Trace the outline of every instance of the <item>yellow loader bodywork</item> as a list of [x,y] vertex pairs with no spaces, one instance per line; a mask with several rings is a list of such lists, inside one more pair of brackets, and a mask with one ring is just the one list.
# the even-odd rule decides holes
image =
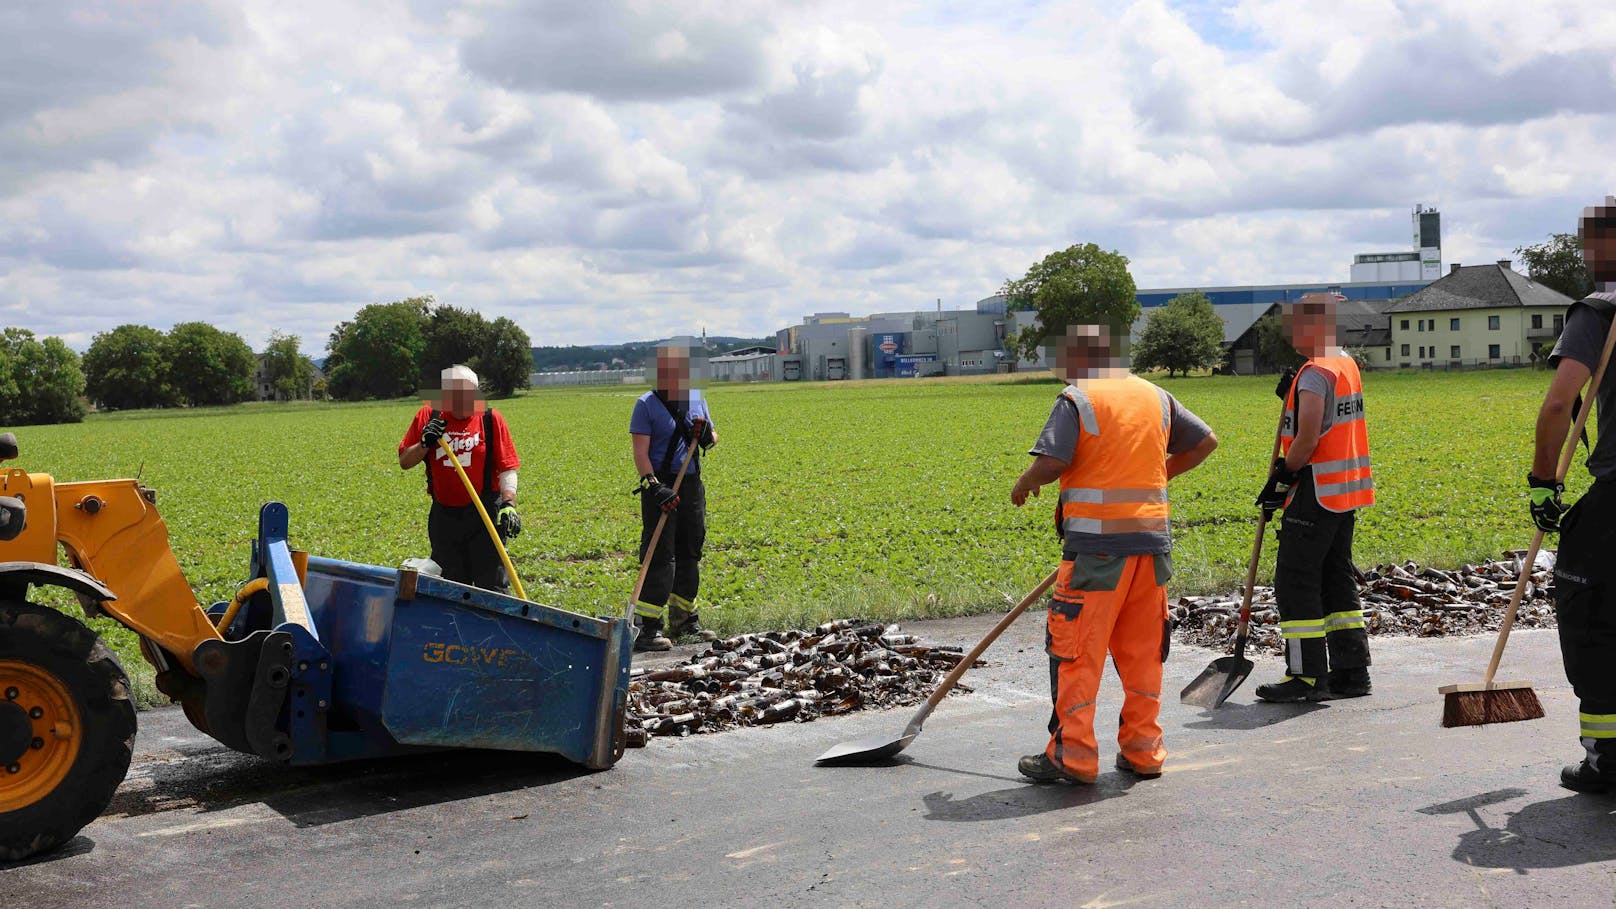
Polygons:
[[[94,609],[110,615],[164,651],[191,675],[198,675],[192,656],[199,643],[221,637],[196,599],[170,547],[166,525],[155,507],[155,493],[131,479],[64,483],[56,484],[50,475],[11,469],[0,472],[0,495],[23,497],[28,507],[26,530],[4,547],[8,559],[56,565],[58,542],[74,566],[88,573],[114,592],[116,600],[94,604]],[[142,650],[157,665],[148,646]]]

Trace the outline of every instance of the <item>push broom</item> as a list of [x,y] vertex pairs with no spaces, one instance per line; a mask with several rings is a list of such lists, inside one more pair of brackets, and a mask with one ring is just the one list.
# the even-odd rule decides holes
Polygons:
[[[1539,528],[1534,535],[1504,617],[1483,682],[1443,686],[1439,690],[1445,697],[1442,727],[1447,728],[1471,726],[1538,719],[1545,715],[1540,700],[1527,681],[1494,682],[1495,676],[1546,533]],[[1616,342],[1616,322],[1608,333],[1598,366],[1591,377],[1590,392],[1576,419],[1560,457],[1556,473],[1556,482],[1563,482],[1575,454],[1577,442],[1583,432]]]

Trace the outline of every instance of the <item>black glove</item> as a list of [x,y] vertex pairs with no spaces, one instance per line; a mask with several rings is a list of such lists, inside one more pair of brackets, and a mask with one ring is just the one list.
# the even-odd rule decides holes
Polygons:
[[446,421],[441,414],[434,417],[423,427],[421,439],[423,445],[429,450],[436,450],[438,442],[446,432]]
[[1063,505],[1057,500],[1054,507],[1054,529],[1058,540],[1064,541],[1064,532]]
[[1299,368],[1294,366],[1286,369],[1281,375],[1278,383],[1275,389],[1276,396],[1283,400],[1287,400],[1291,389],[1299,373]]
[[1288,497],[1298,478],[1298,473],[1287,469],[1284,458],[1277,458],[1267,480],[1255,503],[1270,515],[1275,511],[1284,508]]
[[704,452],[714,444],[714,437],[711,423],[707,419],[700,417],[695,417],[686,432],[686,442],[697,444]]
[[510,501],[503,501],[497,513],[496,522],[497,529],[503,538],[513,538],[520,535],[522,528],[522,523],[514,503]]
[[680,498],[671,488],[663,484],[652,474],[648,474],[641,477],[640,485],[633,491],[637,494],[650,496],[653,503],[665,513],[672,513],[679,504]]
[[1555,480],[1543,480],[1529,474],[1528,479],[1530,491],[1530,511],[1534,524],[1545,532],[1559,532],[1561,518],[1567,510],[1560,499],[1565,489],[1563,483]]

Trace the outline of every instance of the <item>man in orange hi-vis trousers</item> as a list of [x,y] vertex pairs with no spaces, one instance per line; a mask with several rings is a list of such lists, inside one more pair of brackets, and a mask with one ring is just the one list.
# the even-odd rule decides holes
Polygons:
[[1286,674],[1281,680],[1256,687],[1256,697],[1269,702],[1290,703],[1365,696],[1371,694],[1369,642],[1351,559],[1356,511],[1375,502],[1361,375],[1355,360],[1335,343],[1336,295],[1306,294],[1283,314],[1294,348],[1309,359],[1287,384],[1283,379],[1278,391],[1285,400],[1281,453],[1256,503],[1268,512],[1284,508],[1275,571],[1275,588],[1286,657]]
[[1093,727],[1096,700],[1108,650],[1123,682],[1124,697],[1119,734],[1118,769],[1148,778],[1159,776],[1166,758],[1158,716],[1170,631],[1165,584],[1171,576],[1168,480],[1199,465],[1218,444],[1207,425],[1160,388],[1129,373],[1122,365],[1123,336],[1096,325],[1075,325],[1054,336],[1056,372],[1070,383],[1061,393],[1036,445],[1028,452],[1036,458],[1014,485],[1010,499],[1018,508],[1045,485],[1059,480],[1060,493],[1056,526],[1063,542],[1063,554],[1048,616],[1047,643],[1054,705],[1049,724],[1051,739],[1042,753],[1021,758],[1017,769],[1033,781],[1093,783],[1099,773],[1098,746]]

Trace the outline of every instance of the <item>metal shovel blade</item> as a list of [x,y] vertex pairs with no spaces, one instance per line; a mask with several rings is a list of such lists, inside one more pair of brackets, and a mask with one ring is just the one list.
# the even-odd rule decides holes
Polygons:
[[1207,709],[1214,709],[1222,705],[1253,671],[1253,662],[1240,656],[1226,656],[1215,660],[1181,692],[1180,703]]
[[894,756],[906,748],[918,735],[918,729],[895,739],[885,735],[872,736],[836,745],[815,760],[817,766],[852,765],[875,763]]

